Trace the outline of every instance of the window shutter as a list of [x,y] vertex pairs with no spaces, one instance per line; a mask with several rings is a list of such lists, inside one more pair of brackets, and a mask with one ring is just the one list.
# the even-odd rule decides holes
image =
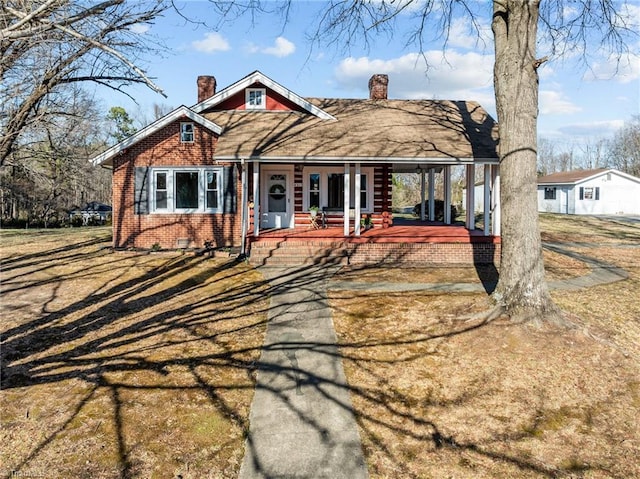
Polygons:
[[595,189],[595,200],[599,200],[600,199],[599,195],[599,191],[600,189],[601,188],[597,187]]
[[234,166],[223,167],[223,213],[236,213],[237,194],[236,193],[236,170]]
[[584,199],[584,189],[585,188],[581,187],[579,189],[579,199],[582,200]]
[[134,190],[134,213],[138,215],[147,214],[149,213],[149,167],[135,167]]

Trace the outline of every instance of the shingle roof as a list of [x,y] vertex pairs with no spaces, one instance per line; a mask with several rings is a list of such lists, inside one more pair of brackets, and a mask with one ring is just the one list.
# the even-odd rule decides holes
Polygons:
[[609,170],[605,168],[598,168],[600,169],[578,170],[554,173],[549,175],[543,176],[538,178],[538,184],[570,184],[578,182],[607,171]]
[[481,106],[475,102],[419,100],[391,100],[327,99],[307,98],[309,102],[336,118],[332,120],[321,119],[306,112],[258,111],[209,111],[201,114],[223,128],[215,153],[217,159],[243,158],[322,159],[340,158],[369,159],[424,159],[442,163],[478,160],[497,161],[497,125]]

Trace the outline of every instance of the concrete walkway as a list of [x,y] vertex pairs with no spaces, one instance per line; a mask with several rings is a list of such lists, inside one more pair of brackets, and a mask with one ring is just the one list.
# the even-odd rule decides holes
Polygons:
[[[264,266],[261,271],[271,286],[271,299],[265,343],[258,365],[257,386],[250,413],[250,427],[239,479],[274,478],[290,479],[302,478],[360,479],[368,476],[346,380],[338,350],[332,318],[326,295],[327,288],[360,291],[390,291],[487,292],[493,287],[490,283],[437,284],[355,282],[330,280],[337,268],[326,267],[274,268]],[[549,288],[571,290],[619,281],[628,278],[624,270],[568,250],[559,245],[546,244],[547,248],[585,262],[591,267],[591,273],[585,276],[549,282]]]
[[250,427],[239,477],[243,479],[266,478],[303,478],[360,479],[368,476],[341,360],[337,350],[335,333],[326,295],[326,284],[331,275],[331,268],[305,268],[298,269],[262,268],[262,273],[271,283],[271,304],[264,348],[259,362],[256,390],[250,413]]

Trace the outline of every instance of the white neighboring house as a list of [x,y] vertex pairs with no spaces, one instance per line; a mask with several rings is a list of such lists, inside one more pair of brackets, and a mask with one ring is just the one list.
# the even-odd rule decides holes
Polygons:
[[556,173],[538,178],[538,212],[573,214],[608,214],[612,215],[625,214],[640,214],[640,178],[630,175],[614,169],[595,169],[591,170],[580,170]]

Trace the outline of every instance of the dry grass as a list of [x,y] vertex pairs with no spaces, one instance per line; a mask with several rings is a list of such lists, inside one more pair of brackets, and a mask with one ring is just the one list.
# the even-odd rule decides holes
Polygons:
[[[102,478],[236,478],[241,460],[254,382],[251,372],[264,336],[268,291],[259,274],[242,263],[176,254],[113,254],[108,245],[109,230],[98,228],[67,231],[0,232],[2,267],[2,365],[0,474],[45,477]],[[573,316],[580,327],[572,331],[536,330],[503,322],[480,324],[462,319],[488,307],[486,295],[332,293],[331,305],[372,478],[520,478],[535,477],[640,478],[640,356],[640,302],[640,248],[624,247],[640,242],[639,228],[580,218],[543,215],[545,240],[600,243],[600,247],[574,247],[577,252],[619,265],[629,272],[629,280],[580,291],[552,293],[556,302]],[[338,279],[409,282],[476,281],[492,271],[447,268],[424,270],[371,270],[343,272]],[[590,269],[579,261],[545,251],[548,277],[556,279],[584,274]]]
[[81,229],[33,232],[2,231],[2,401],[2,478],[14,472],[25,477],[122,478],[126,477],[175,478],[235,477],[240,465],[254,383],[250,373],[263,341],[268,298],[260,275],[243,264],[171,253],[145,255],[112,253],[109,247],[109,229]]
[[[579,327],[573,330],[534,329],[501,321],[485,324],[462,319],[488,308],[486,295],[393,294],[384,296],[346,291],[331,293],[335,322],[370,473],[372,478],[523,478],[554,477],[597,478],[640,478],[640,301],[640,248],[625,247],[640,242],[640,227],[608,224],[598,220],[568,217],[563,232],[561,218],[545,215],[541,222],[547,240],[575,239],[575,233],[588,239],[588,243],[602,241],[603,247],[578,248],[578,252],[621,266],[631,274],[626,281],[573,292],[553,292],[554,300],[573,317]],[[375,270],[346,273],[350,280],[385,280],[401,282],[451,280],[450,274],[472,281],[476,272],[444,272],[404,270],[400,273]],[[551,277],[562,277],[561,257],[554,266]],[[585,271],[589,269],[571,260],[570,269]]]
[[573,215],[547,214],[540,214],[542,240],[549,242],[579,242],[603,245],[608,243],[629,244],[637,244],[640,227],[636,224],[635,226],[621,220],[606,219],[599,217],[589,217]]

